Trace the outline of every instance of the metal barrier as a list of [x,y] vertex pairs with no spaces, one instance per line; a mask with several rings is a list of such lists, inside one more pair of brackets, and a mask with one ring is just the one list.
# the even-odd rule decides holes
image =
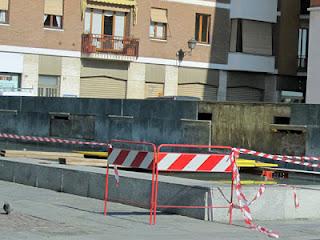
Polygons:
[[[153,213],[153,224],[156,224],[156,216],[158,208],[177,208],[194,209],[217,208],[229,208],[229,223],[232,224],[233,197],[233,192],[234,180],[233,169],[235,162],[232,154],[233,150],[230,146],[219,146],[197,145],[173,144],[162,144],[157,149],[157,157],[155,169],[155,175],[154,200],[152,205]],[[185,206],[163,205],[158,205],[158,196],[159,188],[158,179],[159,171],[168,172],[213,172],[230,173],[232,174],[230,203],[226,206],[217,206],[213,205],[207,206]],[[200,150],[203,149],[214,150],[212,149],[221,150],[226,150],[230,152],[228,154],[214,153],[208,152],[210,153],[193,153],[171,152],[162,152],[161,150],[166,147],[166,148],[185,149],[196,149]]]
[[[109,163],[115,166],[119,166],[152,170],[152,184],[150,202],[150,219],[149,221],[152,225],[153,206],[155,190],[154,191],[155,181],[155,160],[157,156],[156,151],[156,145],[152,143],[146,142],[133,141],[121,140],[112,140],[110,143],[109,152],[108,161],[108,165],[106,169],[105,189],[104,206],[104,215],[107,215],[107,207],[109,186],[108,182],[109,174]],[[146,146],[152,149],[152,151],[144,151],[128,149],[120,148],[113,148],[113,144],[123,144],[133,146],[135,145]]]

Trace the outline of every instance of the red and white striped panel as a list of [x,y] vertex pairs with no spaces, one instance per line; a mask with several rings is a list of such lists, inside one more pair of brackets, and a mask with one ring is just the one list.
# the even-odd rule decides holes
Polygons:
[[159,171],[174,171],[197,172],[232,172],[232,163],[231,159],[229,155],[215,154],[214,155],[210,154],[202,154],[180,153],[159,153],[158,168]]
[[148,169],[152,169],[152,165],[154,157],[154,153],[145,151],[130,150],[115,148],[113,148],[109,156],[108,155],[108,160],[109,164],[117,165],[122,166],[136,168]]

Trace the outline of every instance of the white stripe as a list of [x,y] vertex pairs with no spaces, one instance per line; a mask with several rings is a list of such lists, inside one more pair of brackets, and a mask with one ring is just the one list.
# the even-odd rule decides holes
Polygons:
[[108,156],[108,160],[109,164],[113,164],[113,163],[116,159],[120,153],[121,151],[121,149],[119,149],[113,148],[111,153],[109,157]]
[[153,160],[154,158],[154,153],[152,152],[148,152],[141,164],[139,168],[147,169]]
[[123,166],[125,166],[130,167],[131,165],[138,153],[139,152],[135,150],[131,150],[133,151],[130,151],[128,155],[122,165]]
[[230,156],[228,155],[224,156],[223,159],[210,171],[217,172],[225,172],[226,169],[231,165]]
[[217,2],[201,0],[163,0],[161,1],[173,2],[196,5],[208,7],[213,7],[226,9],[230,9],[230,4],[217,3]]
[[[225,70],[229,70],[229,68],[227,64],[217,64],[204,62],[188,61],[182,61],[179,66],[184,67],[192,67],[206,69],[212,69]],[[177,64],[177,60],[171,59],[158,58],[144,57],[138,57],[138,58],[136,61],[136,62],[141,63],[153,64],[164,65],[169,65],[176,66]]]
[[183,169],[182,171],[194,171],[198,169],[210,156],[209,154],[197,154]]
[[4,45],[0,45],[0,51],[5,52],[23,53],[30,54],[49,55],[54,56],[71,57],[80,58],[81,54],[81,52],[80,51],[60,50],[56,49],[40,48],[23,47],[17,46]]
[[179,153],[169,153],[159,162],[158,167],[159,170],[166,170],[182,155]]

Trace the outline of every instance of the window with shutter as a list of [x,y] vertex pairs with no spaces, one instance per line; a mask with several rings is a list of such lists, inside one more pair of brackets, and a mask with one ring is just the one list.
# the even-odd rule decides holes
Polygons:
[[53,28],[62,29],[63,19],[63,10],[64,0],[44,0],[44,17],[43,21],[45,29],[46,28]]
[[8,14],[9,10],[9,0],[0,0],[0,23],[5,23],[5,24],[9,22]]

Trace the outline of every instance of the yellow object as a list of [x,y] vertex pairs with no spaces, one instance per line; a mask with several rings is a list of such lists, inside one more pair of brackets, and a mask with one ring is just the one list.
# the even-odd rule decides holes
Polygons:
[[240,167],[278,167],[278,164],[265,163],[261,162],[257,162],[254,160],[238,159],[236,161],[237,166]]
[[117,4],[121,5],[134,6],[136,5],[136,1],[134,0],[91,0],[91,2],[96,2],[110,4]]
[[86,157],[91,157],[102,158],[106,158],[108,157],[108,153],[106,152],[99,152],[83,151],[75,151],[78,153],[82,154]]
[[81,2],[81,6],[82,20],[84,19],[85,13],[87,6],[87,0],[82,0]]
[[[240,181],[242,185],[259,185],[263,184],[268,185],[273,185],[278,183],[275,181],[264,181],[260,180],[262,181],[256,180],[242,180]],[[231,181],[219,181],[219,183],[231,184]]]

